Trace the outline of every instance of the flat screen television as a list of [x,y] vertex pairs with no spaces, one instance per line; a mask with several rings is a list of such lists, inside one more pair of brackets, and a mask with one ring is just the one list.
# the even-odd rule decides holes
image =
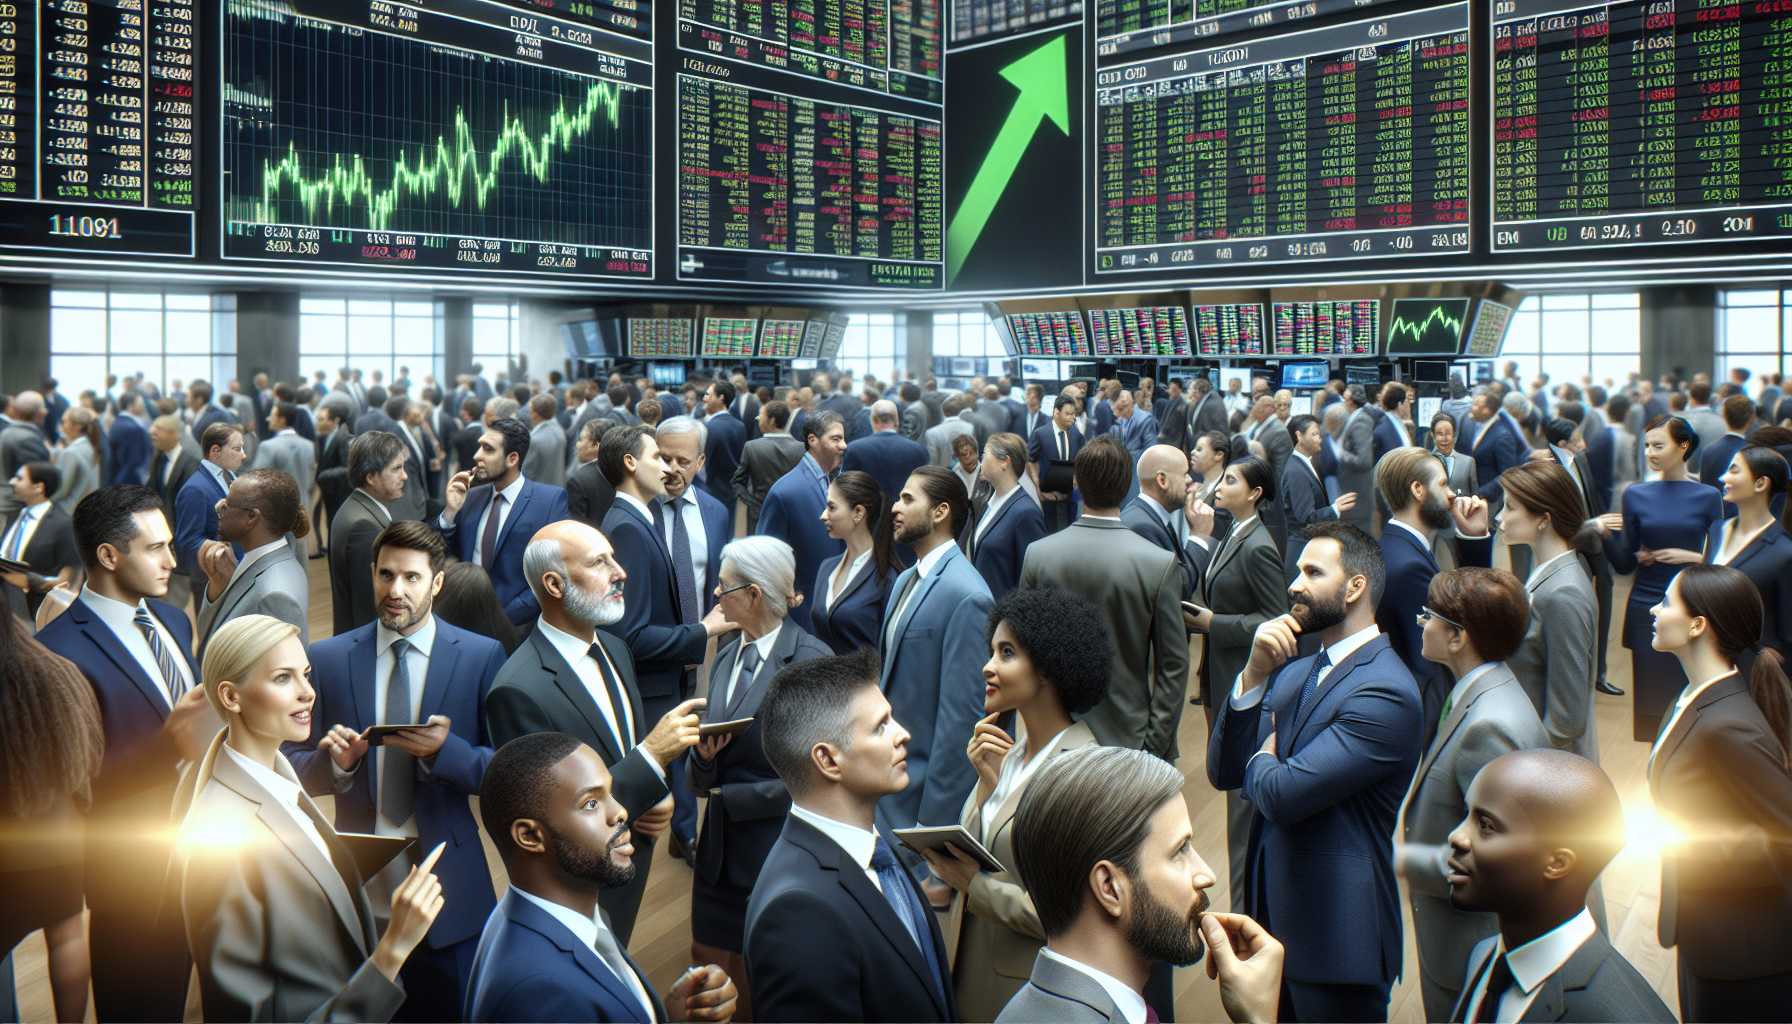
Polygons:
[[1346,363],[1344,367],[1346,385],[1361,385],[1367,390],[1371,391],[1370,398],[1374,397],[1372,391],[1380,386],[1381,380],[1381,373],[1377,366],[1369,364]]
[[1308,390],[1323,388],[1327,381],[1330,367],[1326,361],[1285,361],[1281,365],[1280,387],[1285,389]]

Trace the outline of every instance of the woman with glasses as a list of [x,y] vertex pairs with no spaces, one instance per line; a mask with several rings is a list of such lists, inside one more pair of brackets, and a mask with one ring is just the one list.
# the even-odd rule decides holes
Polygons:
[[[1784,660],[1792,655],[1792,537],[1773,513],[1772,505],[1783,500],[1792,471],[1782,454],[1769,447],[1750,446],[1735,454],[1721,480],[1722,498],[1738,507],[1738,515],[1713,525],[1705,547],[1705,563],[1728,566],[1744,573],[1754,583],[1762,598],[1764,614],[1762,644],[1776,649]],[[1751,667],[1745,657],[1744,672]]]
[[1426,1020],[1448,1020],[1459,996],[1466,962],[1475,945],[1497,929],[1494,914],[1460,911],[1451,906],[1447,864],[1449,835],[1467,816],[1467,787],[1483,766],[1509,751],[1547,747],[1548,739],[1531,700],[1506,662],[1522,643],[1532,611],[1523,585],[1508,571],[1462,567],[1433,576],[1417,622],[1422,634],[1422,657],[1449,670],[1454,683],[1445,700],[1443,720],[1419,767],[1401,812],[1402,829],[1396,864],[1409,884]]
[[[766,758],[757,722],[736,733],[702,738],[690,755],[688,777],[694,790],[708,797],[694,863],[691,922],[693,956],[698,962],[719,964],[735,979],[739,994],[735,1020],[751,1020],[751,996],[743,953],[746,908],[760,868],[781,831],[791,803],[787,789]],[[761,535],[734,540],[723,548],[715,595],[728,620],[740,625],[740,632],[718,648],[709,674],[707,721],[713,723],[753,719],[771,679],[787,665],[832,656],[833,652],[788,617],[795,602],[795,554],[786,542]]]

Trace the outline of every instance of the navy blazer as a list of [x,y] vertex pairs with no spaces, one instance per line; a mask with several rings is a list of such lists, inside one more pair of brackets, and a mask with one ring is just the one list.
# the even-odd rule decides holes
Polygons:
[[[1280,496],[1288,539],[1284,554],[1284,573],[1290,581],[1297,573],[1298,560],[1304,546],[1298,535],[1306,527],[1322,522],[1335,520],[1339,517],[1332,507],[1323,482],[1314,468],[1309,466],[1303,459],[1291,454],[1284,465],[1280,485]],[[1362,500],[1374,500],[1366,495]]]
[[[461,1018],[469,1022],[548,1022],[579,1021],[605,1024],[642,1023],[642,1009],[630,986],[558,920],[528,900],[509,890],[484,922]],[[665,1008],[643,972],[623,946],[622,953],[651,1000],[656,1020],[667,1020]]]
[[[1488,424],[1483,426],[1472,419],[1465,420],[1465,439],[1455,447],[1458,452],[1470,452],[1475,461],[1480,486],[1476,494],[1492,504],[1504,495],[1498,477],[1505,471],[1523,462],[1528,456],[1529,447],[1504,414],[1496,414]],[[1477,442],[1476,437],[1484,431],[1486,435]]]
[[1176,556],[1184,575],[1184,599],[1193,600],[1211,561],[1212,550],[1192,542],[1184,547],[1156,509],[1154,500],[1142,494],[1135,496],[1121,511],[1121,521],[1136,534]]
[[1393,416],[1385,411],[1377,409],[1382,414],[1374,417],[1373,440],[1373,449],[1377,464],[1387,452],[1409,445],[1403,441],[1399,430],[1395,425]]
[[[838,844],[795,815],[788,817],[754,888],[747,912],[745,950],[756,1020],[767,1022],[918,1022],[959,1020],[949,973],[943,993],[933,981],[924,954],[866,872]],[[942,967],[948,962],[936,914],[926,914],[929,940]]]
[[202,460],[178,492],[175,502],[174,545],[178,571],[193,578],[196,586],[204,586],[205,578],[197,563],[197,552],[205,540],[218,538],[217,503],[226,497],[226,492]]
[[[1208,775],[1215,788],[1241,791],[1259,814],[1248,843],[1251,889],[1243,898],[1244,911],[1272,930],[1288,950],[1285,977],[1306,984],[1389,985],[1400,971],[1403,950],[1402,921],[1390,843],[1398,812],[1422,750],[1419,694],[1412,676],[1384,636],[1376,636],[1333,667],[1302,713],[1296,713],[1301,687],[1316,655],[1294,659],[1265,683],[1261,701],[1246,709],[1235,709],[1229,696],[1220,696],[1208,750]],[[1255,757],[1273,727],[1278,741],[1276,755]]]
[[[1722,478],[1736,453],[1747,447],[1746,438],[1737,435],[1726,433],[1707,448],[1702,449],[1699,453],[1698,475],[1701,481],[1722,491]],[[1726,518],[1737,515],[1736,505],[1724,501],[1723,508]]]
[[889,505],[893,504],[909,476],[918,468],[929,463],[929,454],[925,445],[910,439],[895,431],[872,433],[848,444],[841,467],[843,471],[854,470],[866,472],[874,478],[883,492],[886,514]]
[[626,572],[624,617],[610,629],[622,636],[634,661],[638,689],[644,700],[680,697],[686,666],[702,662],[707,644],[707,632],[700,623],[682,623],[671,559],[662,535],[632,503],[619,495],[604,518],[602,531],[612,544],[616,559]]
[[[1379,543],[1385,568],[1385,583],[1376,616],[1376,623],[1419,684],[1426,713],[1424,736],[1427,741],[1437,728],[1445,700],[1455,683],[1445,667],[1422,657],[1423,636],[1415,618],[1426,601],[1429,584],[1441,570],[1430,547],[1422,543],[1407,529],[1390,521],[1384,525]],[[1460,566],[1491,567],[1492,537],[1477,539],[1458,538],[1458,557]]]
[[[1776,649],[1783,659],[1792,659],[1792,537],[1776,520],[1758,537],[1753,540],[1728,563],[1730,567],[1742,572],[1755,584],[1761,596],[1764,614],[1762,644]],[[1711,525],[1703,559],[1712,564],[1721,552],[1726,525],[1735,520],[1720,520]],[[1747,663],[1742,666],[1746,671],[1753,659],[1744,653]]]
[[[823,561],[844,551],[844,543],[830,537],[820,517],[825,507],[826,484],[813,457],[806,453],[799,462],[771,486],[762,505],[755,529],[756,533],[785,541],[794,550],[797,581],[812,580]],[[791,619],[808,631],[811,627],[810,605],[807,601],[789,610]]]
[[148,466],[152,456],[152,445],[146,428],[132,416],[120,413],[106,437],[107,447],[105,462],[106,483],[110,485],[141,485],[146,483]]
[[805,603],[811,609],[813,634],[837,654],[844,655],[860,649],[878,647],[885,608],[898,572],[894,569],[887,575],[879,579],[874,561],[849,583],[833,603],[826,601],[831,578],[845,556],[843,552],[826,560],[821,565]]
[[[523,553],[533,536],[544,526],[569,517],[565,488],[525,479],[522,489],[500,528],[494,548],[492,565],[484,566],[507,616],[512,623],[528,629],[541,612],[523,571]],[[473,562],[480,543],[480,519],[493,497],[495,485],[487,483],[472,489],[452,523],[444,528],[436,522],[452,553],[463,562]]]
[[1016,491],[996,514],[995,518],[979,539],[976,532],[981,523],[973,522],[967,526],[964,540],[976,569],[986,582],[992,598],[997,599],[1017,586],[1028,545],[1046,535],[1041,509],[1024,490],[1017,485]]
[[1610,508],[1614,503],[1615,474],[1614,427],[1608,424],[1586,439],[1586,455],[1596,488],[1599,490],[1604,507]]
[[740,461],[747,438],[747,428],[731,411],[723,410],[703,421],[706,427],[704,485],[710,495],[731,511],[735,500],[733,478]]
[[[456,627],[438,617],[420,704],[421,721],[439,713],[451,719],[450,733],[429,765],[417,765],[414,807],[421,855],[443,842],[447,846],[435,870],[446,891],[454,894],[430,929],[428,943],[439,950],[476,935],[492,906],[492,885],[477,827],[467,800],[477,794],[494,750],[483,719],[484,700],[507,655],[497,641]],[[334,824],[338,832],[374,833],[377,820],[377,759],[370,748],[344,789],[337,789],[331,758],[316,746],[335,723],[360,731],[379,722],[384,709],[375,706],[378,623],[370,623],[309,646],[316,700],[312,713],[312,736],[303,744],[283,745],[289,761],[311,796],[334,796]]]
[[[1041,467],[1040,471],[1043,479],[1044,468],[1049,461],[1057,460],[1056,427],[1049,420],[1037,429],[1029,440],[1028,457],[1031,464]],[[1086,441],[1082,434],[1074,425],[1066,430],[1070,459],[1074,460]],[[1041,490],[1047,490],[1042,483]]]

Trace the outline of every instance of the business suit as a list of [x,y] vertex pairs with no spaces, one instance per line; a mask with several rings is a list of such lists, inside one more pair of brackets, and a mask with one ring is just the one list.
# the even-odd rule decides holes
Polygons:
[[[635,662],[622,638],[599,629],[595,635],[613,666],[634,727],[626,752],[615,748],[615,732],[576,671],[541,630],[534,630],[499,669],[486,697],[484,711],[486,732],[493,750],[522,735],[552,731],[573,735],[597,752],[613,777],[613,793],[632,821],[670,795],[666,778],[640,744],[657,720],[648,717],[637,682]],[[600,892],[599,903],[612,920],[619,942],[627,946],[651,868],[654,841],[638,834],[634,835],[636,875],[628,885]]]
[[[1722,490],[1722,478],[1735,455],[1748,445],[1746,439],[1740,434],[1726,432],[1713,441],[1708,449],[1702,445],[1698,453],[1699,457],[1698,476],[1705,484]],[[1735,507],[1726,503],[1726,515],[1735,515]]]
[[[1431,552],[1431,545],[1421,541],[1412,530],[1391,520],[1382,531],[1380,547],[1385,568],[1385,584],[1376,615],[1377,624],[1417,682],[1423,703],[1423,730],[1420,736],[1420,746],[1428,745],[1436,731],[1445,700],[1453,684],[1445,667],[1423,658],[1423,635],[1415,617],[1424,605],[1431,580],[1441,571]],[[1491,565],[1491,536],[1484,538],[1458,538],[1459,555],[1464,565],[1484,567]]]
[[983,578],[993,599],[998,599],[1017,586],[1025,554],[1032,542],[1044,536],[1044,521],[1039,507],[1018,483],[1008,498],[986,523],[979,520],[967,524],[963,540],[965,549],[977,571]]
[[[277,796],[228,755],[219,736],[190,785],[199,782],[183,830],[229,829],[252,839],[241,846],[210,847],[203,840],[179,843],[173,872],[180,885],[180,905],[198,974],[202,1012],[206,1020],[277,1021],[389,1021],[404,1001],[407,992],[380,972],[369,958],[378,943],[375,919],[352,855],[309,798],[301,795],[296,812],[309,818],[330,853],[327,858],[298,826]],[[277,757],[272,771],[297,784],[292,768]]]
[[1189,421],[1187,400],[1179,396],[1175,398],[1162,400],[1161,410],[1154,408],[1153,413],[1159,425],[1157,443],[1171,445],[1186,453],[1189,449]]
[[522,461],[521,472],[529,480],[556,487],[563,487],[566,479],[567,437],[561,425],[552,418],[535,424],[530,431],[530,445]]
[[1411,445],[1409,439],[1402,436],[1400,428],[1396,424],[1394,415],[1383,410],[1380,415],[1376,417],[1373,432],[1373,443],[1377,461],[1390,450]]
[[[811,455],[804,454],[792,469],[772,485],[761,508],[755,533],[781,539],[791,546],[795,555],[796,581],[812,580],[824,560],[844,550],[844,544],[830,537],[820,518],[826,502],[827,478]],[[791,619],[806,630],[810,629],[810,610],[806,602],[790,610]]]
[[1068,468],[1082,448],[1085,440],[1083,434],[1073,425],[1065,431],[1065,450],[1069,454],[1061,459],[1055,425],[1049,421],[1034,432],[1029,439],[1028,459],[1030,464],[1038,467],[1041,485],[1041,509],[1048,533],[1055,533],[1067,527],[1077,518],[1077,506],[1073,488],[1062,491],[1067,496],[1061,500],[1044,498],[1044,494],[1051,491],[1045,485],[1047,469],[1054,464],[1063,464]]
[[335,516],[353,489],[348,477],[348,450],[352,437],[344,423],[316,442],[316,483],[323,506],[326,527],[334,523]]
[[[1745,574],[1755,585],[1761,596],[1764,616],[1761,643],[1779,651],[1783,659],[1792,653],[1792,538],[1778,522],[1772,522],[1765,530],[1747,544],[1725,564]],[[1709,564],[1717,564],[1724,546],[1725,534],[1737,520],[1731,519],[1714,524],[1705,547],[1704,561]],[[1739,663],[1745,674],[1753,662],[1745,651]]]
[[[754,888],[747,915],[745,951],[756,1019],[763,1022],[917,1022],[961,1020],[951,991],[942,989],[926,955],[859,863],[816,827],[793,815],[788,817]],[[936,914],[924,914],[934,961],[944,967],[945,959]],[[925,901],[916,885],[914,897]]]
[[1618,470],[1619,447],[1617,440],[1622,431],[1622,425],[1607,425],[1585,433],[1585,452],[1601,502],[1607,509],[1616,502],[1615,484]]
[[874,561],[869,561],[859,573],[844,584],[841,593],[830,600],[829,592],[832,578],[845,555],[841,553],[822,562],[805,603],[812,608],[811,619],[814,636],[832,649],[834,653],[843,655],[861,649],[878,647],[881,639],[879,631],[897,571],[880,576]]
[[309,645],[309,583],[305,565],[296,558],[289,546],[283,544],[236,572],[215,602],[207,599],[209,586],[198,590],[197,657],[202,663],[207,643],[217,628],[234,619],[251,614],[267,615],[297,627],[301,643]]
[[1523,641],[1506,663],[1523,685],[1545,727],[1550,746],[1599,762],[1594,717],[1595,633],[1598,611],[1593,585],[1580,558],[1573,553],[1539,568],[1525,584],[1530,603],[1530,618]]
[[1467,452],[1473,457],[1480,486],[1476,494],[1487,501],[1494,512],[1501,506],[1504,491],[1498,478],[1504,471],[1522,463],[1528,455],[1529,447],[1505,414],[1496,414],[1489,422],[1481,424],[1471,418],[1464,425],[1464,436],[1456,448]]
[[[756,721],[706,763],[694,750],[688,755],[687,776],[694,791],[708,794],[703,826],[697,846],[692,895],[691,929],[694,942],[732,952],[744,951],[746,909],[761,867],[780,833],[790,805],[789,792],[764,753],[761,725]],[[833,650],[786,619],[754,674],[743,672],[723,698],[743,648],[744,635],[738,633],[717,651],[709,677],[710,706],[704,716],[712,722],[755,717],[772,679],[787,666],[834,655]]]
[[1202,434],[1215,431],[1226,432],[1230,417],[1223,398],[1218,394],[1211,391],[1201,397],[1191,401],[1188,416],[1189,427],[1186,436],[1188,446],[1191,450],[1195,442]]
[[[94,782],[85,857],[84,891],[88,907],[95,1009],[101,1020],[179,1020],[182,1015],[190,963],[177,917],[157,913],[155,888],[144,880],[160,881],[173,849],[168,837],[168,811],[177,780],[178,748],[162,727],[170,711],[164,681],[150,677],[109,626],[82,597],[75,600],[65,613],[44,627],[36,638],[50,650],[74,663],[92,686],[99,705],[106,742],[100,773]],[[196,683],[202,678],[191,656],[192,632],[185,613],[167,602],[151,599],[145,604],[170,637],[190,678]]]
[[[1436,456],[1445,464],[1447,481],[1453,493],[1460,495],[1474,495],[1478,490],[1478,479],[1474,458],[1458,450],[1447,457],[1440,455]],[[1461,566],[1461,555],[1454,530],[1439,531],[1434,537],[1432,547],[1434,559],[1442,569],[1452,569]]]
[[314,445],[298,435],[296,431],[283,431],[261,443],[253,465],[257,468],[277,470],[288,474],[296,483],[301,504],[307,503],[315,478],[316,456]]
[[[419,433],[407,433],[403,426],[386,419],[390,427],[380,428],[404,441],[404,465],[406,478],[402,497],[389,505],[394,520],[423,520],[429,503],[426,495],[427,465],[431,453],[427,448],[428,441]],[[370,412],[357,421],[357,426],[368,418]],[[357,429],[356,436],[366,431]]]
[[[1211,560],[1212,548],[1202,546],[1191,539],[1185,542],[1164,519],[1166,513],[1153,499],[1141,493],[1132,499],[1121,511],[1121,521],[1132,531],[1158,547],[1175,555],[1184,577],[1184,598],[1193,600],[1196,596]],[[1181,509],[1168,512],[1174,522],[1181,514]]]
[[[954,987],[962,1020],[992,1021],[1026,981],[1045,938],[1034,907],[1015,867],[1013,821],[1026,785],[1013,785],[985,828],[983,806],[974,792],[966,801],[958,822],[1007,869],[1000,872],[978,871],[966,891],[955,896],[942,930],[945,946],[953,960]],[[1048,756],[1056,757],[1097,743],[1086,724],[1076,722],[1065,730]],[[1023,750],[1017,745],[1005,757],[1019,758]]]
[[1700,691],[1657,742],[1647,769],[1650,792],[1658,812],[1690,839],[1663,850],[1658,937],[1663,948],[1677,948],[1682,1018],[1688,1020],[1783,1019],[1786,987],[1792,980],[1792,885],[1783,838],[1792,832],[1792,774],[1785,769],[1786,753],[1739,674],[1730,674]]
[[972,421],[965,418],[963,413],[958,417],[949,418],[928,429],[924,436],[924,442],[928,450],[930,464],[946,467],[956,464],[957,460],[953,450],[954,438],[962,434],[977,441],[977,433]]
[[800,462],[806,452],[803,443],[788,433],[781,432],[762,435],[751,440],[743,447],[740,463],[736,468],[732,483],[736,494],[744,499],[747,511],[747,528],[750,534],[754,532],[763,501],[773,485]]
[[[1590,551],[1582,552],[1581,557],[1592,581],[1596,602],[1596,649],[1595,680],[1606,680],[1608,644],[1613,607],[1614,575],[1603,544],[1596,544]],[[1589,458],[1584,452],[1571,453],[1565,448],[1550,446],[1559,464],[1563,464],[1579,488],[1589,519],[1608,513],[1609,504],[1598,483]],[[1529,554],[1529,547],[1520,549]]]
[[[1531,1022],[1622,1021],[1655,1024],[1674,1024],[1676,1018],[1650,985],[1601,932],[1594,931],[1559,970],[1545,980],[1520,1021]],[[1467,973],[1459,980],[1464,994],[1447,1019],[1462,1023],[1470,1009],[1466,1004],[1499,946],[1499,936],[1490,936],[1475,947],[1467,962]]]
[[1372,535],[1374,529],[1378,499],[1374,482],[1375,463],[1372,415],[1366,405],[1349,414],[1337,443],[1339,497],[1346,493],[1356,493],[1356,501],[1351,510],[1343,515],[1344,520]]
[[997,1024],[1126,1024],[1128,1018],[1097,980],[1048,956],[1042,950],[1035,957],[1028,979],[995,1019]]
[[1016,434],[1025,441],[1031,438],[1037,430],[1050,425],[1052,420],[1052,411],[1048,408],[1042,407],[1035,410],[1016,403],[1019,407],[1018,413],[1011,417],[1009,431]]
[[1104,745],[1143,749],[1171,761],[1176,757],[1176,737],[1186,689],[1188,645],[1180,604],[1186,578],[1174,555],[1133,533],[1122,521],[1084,517],[1064,530],[1035,542],[1028,551],[1021,574],[1022,586],[1055,585],[1087,597],[1104,614],[1115,646],[1115,661],[1107,697],[1082,717]]
[[1303,457],[1289,457],[1280,476],[1279,500],[1286,532],[1283,560],[1284,581],[1291,581],[1298,573],[1298,560],[1306,544],[1300,533],[1308,527],[1323,522],[1338,520],[1339,516],[1327,495],[1324,484],[1315,467]]
[[107,449],[105,461],[106,484],[143,484],[146,480],[147,467],[152,458],[153,448],[147,429],[133,416],[121,413],[114,421],[107,435]]
[[624,582],[625,616],[611,628],[627,642],[643,704],[650,719],[657,720],[688,694],[687,667],[703,661],[708,637],[703,625],[694,619],[687,623],[681,615],[671,556],[661,531],[631,503],[618,497],[604,520],[602,532],[612,542],[616,559],[628,576]]
[[[484,566],[506,615],[513,624],[526,630],[540,613],[540,607],[523,572],[523,553],[530,540],[542,528],[567,517],[567,495],[563,488],[524,477],[522,489],[505,516],[497,534],[489,563]],[[463,562],[476,562],[482,543],[481,517],[494,500],[494,484],[483,484],[469,491],[458,514],[450,524],[439,529],[451,552]]]
[[[18,560],[28,565],[34,575],[56,578],[64,568],[81,566],[81,558],[74,534],[71,515],[51,503],[42,512],[42,520],[35,526],[28,543],[24,544],[18,554]],[[7,585],[8,604],[14,612],[30,619],[34,617],[44,598],[43,591],[22,591]],[[16,516],[0,534],[0,540],[9,540],[13,525],[20,517]]]
[[975,771],[963,754],[983,707],[982,666],[988,657],[987,618],[994,599],[980,574],[955,546],[949,544],[924,578],[918,575],[919,562],[896,576],[880,628],[883,652],[880,686],[891,705],[893,717],[909,731],[909,785],[903,792],[884,797],[879,803],[878,820],[891,828],[952,823],[975,782]]
[[603,520],[614,501],[615,489],[604,476],[598,460],[594,459],[575,468],[568,474],[566,488],[568,516],[599,530]]
[[[22,466],[31,462],[51,460],[42,429],[33,423],[0,416],[0,475],[8,482],[12,480]],[[0,516],[9,519],[19,511],[20,505],[9,487],[0,486]]]
[[932,424],[933,420],[929,409],[925,402],[919,400],[902,406],[901,415],[900,433],[909,439],[920,443],[926,431]]
[[[482,1024],[579,1021],[594,1024],[634,1024],[642,1020],[643,1010],[631,987],[586,943],[540,907],[511,889],[490,913],[480,939],[463,1011],[450,1018]],[[667,1020],[665,1007],[637,963],[622,946],[621,953],[628,969],[633,971],[651,1003],[655,1021]]]
[[883,492],[886,508],[895,501],[905,483],[914,470],[929,463],[929,456],[926,448],[894,431],[875,432],[848,444],[841,466],[842,471],[862,471],[871,475]]
[[333,623],[332,634],[341,634],[373,621],[377,616],[373,592],[373,542],[380,531],[392,521],[392,516],[385,507],[364,490],[356,488],[347,497],[331,523],[329,541],[329,559]]
[[[188,480],[198,468],[198,462],[178,447],[171,453],[157,453],[151,464],[147,484],[156,490],[162,501],[165,516],[171,528],[176,521],[176,499]],[[168,470],[170,460],[174,461],[172,471]]]
[[1495,914],[1458,910],[1451,905],[1445,867],[1449,834],[1460,825],[1467,813],[1466,791],[1483,766],[1507,752],[1546,747],[1548,740],[1531,700],[1509,667],[1495,662],[1460,693],[1421,762],[1401,807],[1399,833],[1401,842],[1427,851],[1405,874],[1411,899],[1425,1019],[1434,1021],[1445,1020],[1461,994],[1462,968],[1475,945],[1498,931]]
[[736,495],[734,476],[741,463],[748,434],[746,426],[729,411],[723,410],[709,417],[704,421],[707,431],[705,446],[705,489],[727,510],[730,535],[732,532],[733,512]]
[[[178,492],[175,500],[176,514],[173,523],[177,570],[188,577],[196,594],[205,588],[207,580],[197,561],[197,554],[204,541],[219,539],[216,505],[226,497],[226,491],[208,465],[202,463]],[[243,552],[238,547],[235,551],[239,558]]]
[[746,431],[746,440],[750,441],[760,436],[759,420],[762,407],[759,398],[749,391],[742,390],[729,407],[729,411],[742,423]]
[[[1303,708],[1299,706],[1303,685],[1317,655],[1295,659],[1273,675],[1248,708],[1234,708],[1232,699],[1222,697],[1208,747],[1208,778],[1217,789],[1242,789],[1259,817],[1249,844],[1249,887],[1240,907],[1281,940],[1288,953],[1284,973],[1284,1015],[1300,1020],[1386,1020],[1388,993],[1402,960],[1402,928],[1390,841],[1398,808],[1419,757],[1421,705],[1416,683],[1385,637],[1377,635],[1335,663]],[[1278,739],[1274,756],[1255,756],[1273,729]]]

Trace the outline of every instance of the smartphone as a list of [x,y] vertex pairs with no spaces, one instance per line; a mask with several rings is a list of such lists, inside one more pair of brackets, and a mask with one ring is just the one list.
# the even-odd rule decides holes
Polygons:
[[415,729],[419,730],[428,728],[428,723],[415,723],[409,724],[376,725],[369,727],[365,730],[364,737],[370,746],[381,746],[386,738],[400,731]]

